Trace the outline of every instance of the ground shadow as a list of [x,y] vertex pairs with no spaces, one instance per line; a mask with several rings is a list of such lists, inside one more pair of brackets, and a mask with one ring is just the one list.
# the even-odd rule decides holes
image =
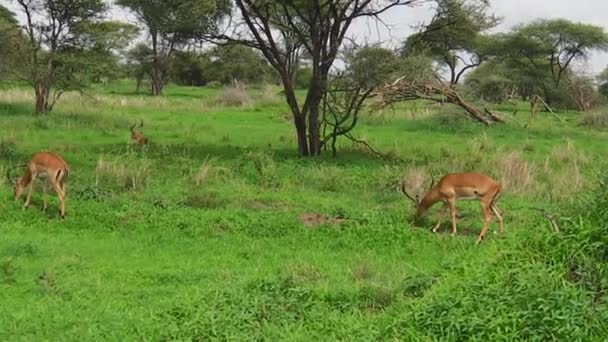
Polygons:
[[3,117],[18,116],[32,116],[34,112],[31,104],[23,103],[8,103],[0,102],[0,117],[5,116]]

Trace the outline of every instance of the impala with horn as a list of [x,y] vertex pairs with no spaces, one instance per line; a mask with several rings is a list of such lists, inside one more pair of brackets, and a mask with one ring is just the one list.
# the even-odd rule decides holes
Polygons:
[[456,222],[456,208],[455,204],[457,199],[466,200],[480,200],[483,217],[483,226],[479,235],[476,240],[476,244],[480,243],[486,233],[493,215],[497,218],[499,226],[499,235],[502,236],[503,232],[503,222],[502,213],[496,205],[501,193],[502,185],[486,175],[478,173],[451,173],[442,177],[436,185],[432,182],[429,190],[420,200],[417,195],[415,198],[409,195],[405,188],[405,182],[402,183],[401,189],[405,196],[414,202],[416,206],[415,220],[421,218],[431,206],[438,202],[442,202],[443,205],[438,214],[438,220],[432,230],[435,234],[442,222],[446,209],[449,209],[451,218],[452,228],[451,235],[453,236],[457,233]]
[[23,208],[25,209],[29,207],[36,179],[39,177],[45,179],[43,183],[43,196],[44,210],[47,211],[47,182],[50,183],[60,202],[60,214],[61,218],[65,218],[65,182],[69,173],[69,166],[61,156],[51,152],[39,152],[34,154],[28,163],[20,166],[25,168],[24,174],[16,179],[11,178],[11,169],[7,169],[7,177],[13,184],[13,193],[15,201],[18,201],[22,194],[24,189],[28,188],[27,196]]
[[140,124],[137,128],[137,123],[133,124],[130,129],[131,131],[131,140],[134,144],[141,145],[146,145],[148,143],[148,139],[144,137],[140,130],[143,126],[143,120],[140,120]]

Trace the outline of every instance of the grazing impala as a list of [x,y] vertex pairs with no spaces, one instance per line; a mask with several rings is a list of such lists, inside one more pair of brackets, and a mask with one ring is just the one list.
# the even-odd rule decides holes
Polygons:
[[500,209],[496,205],[501,193],[501,186],[499,183],[487,176],[479,173],[454,173],[443,176],[436,185],[432,184],[430,189],[422,199],[418,201],[418,195],[415,199],[407,193],[405,187],[405,182],[401,186],[403,193],[410,199],[416,203],[416,211],[415,218],[418,219],[432,206],[438,202],[443,202],[443,206],[438,213],[438,220],[432,231],[436,233],[441,224],[446,208],[449,208],[451,217],[452,229],[451,236],[456,235],[456,208],[455,204],[457,199],[479,200],[481,204],[484,221],[480,235],[476,238],[476,244],[480,243],[486,233],[493,214],[497,218],[499,225],[499,233],[502,237],[503,229],[503,221]]
[[141,120],[140,123],[139,127],[136,128],[137,123],[136,123],[130,128],[131,132],[131,140],[134,144],[141,145],[146,145],[148,143],[148,139],[144,137],[142,133],[138,130],[143,127],[143,120]]
[[51,152],[39,152],[34,154],[29,162],[23,166],[25,167],[25,174],[15,180],[12,179],[10,173],[11,169],[7,169],[7,178],[14,184],[13,191],[15,202],[19,199],[24,189],[29,186],[27,197],[24,205],[24,209],[28,208],[30,203],[35,181],[37,177],[46,178],[46,180],[43,184],[43,195],[44,209],[46,212],[47,206],[47,185],[46,181],[48,181],[59,198],[60,204],[60,212],[61,218],[65,218],[65,182],[69,172],[69,167],[63,158],[56,154]]

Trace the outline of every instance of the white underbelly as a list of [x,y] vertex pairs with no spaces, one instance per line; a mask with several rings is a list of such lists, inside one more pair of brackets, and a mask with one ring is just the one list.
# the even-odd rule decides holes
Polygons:
[[478,199],[478,196],[474,195],[473,196],[469,196],[457,197],[458,200],[474,200]]

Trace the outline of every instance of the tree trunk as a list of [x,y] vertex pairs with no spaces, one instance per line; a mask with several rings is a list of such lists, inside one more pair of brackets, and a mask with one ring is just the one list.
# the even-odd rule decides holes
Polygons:
[[318,156],[321,152],[319,113],[322,97],[325,92],[326,80],[329,69],[322,66],[318,67],[313,67],[313,74],[309,88],[306,104],[308,108],[308,133],[309,151],[311,156]]
[[152,78],[151,87],[152,95],[155,96],[161,96],[163,93],[164,82],[161,75],[159,71],[155,71],[155,72]]
[[300,156],[309,156],[309,152],[307,140],[306,123],[305,119],[302,115],[294,116],[294,124],[296,129],[298,146],[298,152]]
[[320,145],[320,137],[318,117],[319,115],[319,104],[314,102],[309,109],[308,120],[308,129],[309,151],[311,156],[317,156],[321,154]]
[[49,110],[49,106],[48,99],[49,101],[50,88],[45,82],[41,81],[36,81],[34,86],[35,94],[35,115],[47,115]]

